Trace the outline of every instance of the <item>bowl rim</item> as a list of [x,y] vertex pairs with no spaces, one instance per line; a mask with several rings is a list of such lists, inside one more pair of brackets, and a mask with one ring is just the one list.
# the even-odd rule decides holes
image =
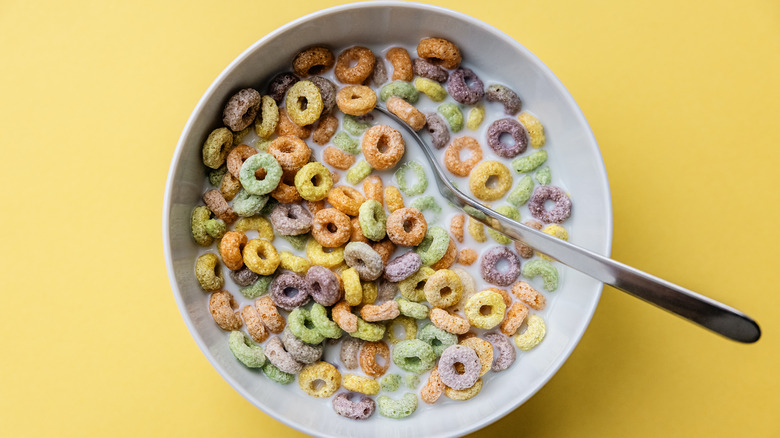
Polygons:
[[[557,76],[535,55],[519,42],[498,28],[471,16],[451,9],[429,4],[397,0],[377,0],[356,2],[322,9],[297,18],[273,30],[253,43],[227,65],[208,87],[192,111],[182,131],[173,154],[167,177],[163,202],[162,227],[163,246],[167,273],[176,304],[188,330],[199,348],[211,365],[229,385],[254,406],[278,421],[296,430],[315,436],[331,436],[297,423],[289,416],[285,417],[274,411],[266,411],[252,401],[253,397],[231,376],[221,368],[196,329],[193,321],[187,310],[178,285],[175,280],[170,234],[171,200],[175,173],[182,158],[185,142],[192,130],[196,116],[213,96],[217,87],[243,61],[260,47],[280,34],[309,20],[327,15],[355,9],[397,7],[424,10],[455,17],[482,28],[512,45],[525,54],[530,61],[534,63],[572,108],[577,118],[586,129],[586,134],[598,153],[598,179],[606,196],[604,216],[606,233],[602,248],[593,250],[607,257],[611,254],[613,234],[613,224],[611,192],[603,156],[588,121],[578,104]],[[580,340],[589,326],[599,302],[603,288],[603,283],[597,289],[591,307],[586,309],[584,329],[571,338],[576,342],[549,369],[547,373],[529,393],[507,409],[499,410],[457,433],[464,435],[485,427],[512,412],[534,396],[559,370],[579,344]]]

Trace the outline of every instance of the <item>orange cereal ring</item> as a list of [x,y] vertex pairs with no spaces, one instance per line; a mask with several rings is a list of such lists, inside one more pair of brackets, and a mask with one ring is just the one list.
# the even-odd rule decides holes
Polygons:
[[450,230],[451,233],[455,238],[458,242],[463,243],[464,235],[465,215],[461,214],[458,214],[451,219]]
[[343,151],[343,150],[330,146],[328,146],[323,152],[323,161],[331,166],[341,170],[347,170],[354,164],[356,160],[355,156]]
[[248,240],[246,235],[240,231],[228,231],[223,237],[220,242],[220,246],[219,251],[222,257],[225,266],[234,271],[240,269],[244,265],[242,251]]
[[411,58],[407,50],[400,47],[394,47],[387,52],[385,56],[388,61],[392,64],[393,68],[392,80],[408,81],[412,81],[414,76]]
[[525,281],[520,281],[513,285],[512,292],[520,301],[526,304],[531,308],[535,310],[543,310],[546,304],[546,299],[542,294]]
[[[503,164],[497,161],[486,161],[481,163],[473,170],[469,176],[469,188],[475,197],[483,201],[494,201],[499,199],[504,196],[511,187],[513,179],[509,169]],[[495,179],[495,183],[489,183]]]
[[438,65],[447,69],[454,69],[458,67],[462,59],[458,47],[450,41],[440,38],[425,38],[418,43],[417,50],[418,56],[425,59],[434,65]]
[[314,142],[320,145],[324,145],[328,143],[337,130],[339,125],[339,121],[335,116],[328,114],[320,119],[316,129],[313,130],[312,138]]
[[407,208],[402,208],[392,212],[388,217],[386,222],[387,234],[389,238],[394,244],[404,246],[416,246],[420,244],[426,235],[427,229],[427,223],[422,213],[416,208],[411,207]]
[[350,238],[350,242],[361,242],[369,244],[372,242],[362,234],[362,228],[359,223],[359,219],[360,218],[356,217],[351,220],[352,228],[352,233]]
[[233,296],[228,291],[222,290],[212,294],[209,301],[209,310],[214,320],[220,328],[226,331],[231,331],[240,329],[242,325],[241,319],[237,311],[238,305]]
[[369,322],[384,321],[393,319],[400,315],[397,301],[391,300],[379,305],[367,304],[362,307],[360,311],[361,318]]
[[314,216],[311,229],[312,235],[317,242],[324,247],[333,248],[338,247],[348,242],[352,234],[352,225],[348,216],[342,212],[334,208],[325,208],[317,212]]
[[443,392],[445,388],[445,384],[441,381],[438,370],[438,366],[435,366],[430,374],[427,382],[420,391],[421,399],[426,403],[431,404],[436,402]]
[[463,334],[469,331],[470,325],[466,319],[450,313],[443,309],[437,307],[433,307],[430,312],[429,317],[432,323],[437,327],[450,333],[457,334]]
[[311,150],[302,139],[295,136],[288,135],[279,137],[272,141],[268,148],[267,152],[274,156],[284,171],[296,171],[308,163],[311,155]]
[[382,204],[383,202],[383,184],[381,178],[377,176],[369,176],[364,180],[363,184],[363,188],[365,195],[367,199],[373,199]]
[[[449,145],[445,151],[444,163],[447,168],[454,175],[463,177],[467,176],[482,159],[482,150],[477,140],[471,137],[466,136],[457,138]],[[464,161],[461,160],[460,153],[464,148],[470,151],[470,157]]]
[[222,220],[227,224],[231,224],[237,220],[238,216],[228,204],[221,192],[215,189],[205,192],[202,198],[207,207],[213,212],[216,217]]
[[239,179],[230,173],[226,173],[223,177],[221,182],[219,191],[228,202],[234,199],[234,198],[240,191],[242,187]]
[[483,290],[494,292],[497,293],[501,295],[503,300],[506,307],[507,308],[509,308],[512,303],[512,299],[508,292],[505,290],[494,287],[489,287]]
[[457,263],[467,266],[472,265],[476,261],[478,257],[478,253],[473,249],[469,248],[465,248],[458,253],[457,259]]
[[[389,368],[391,361],[390,350],[387,344],[383,341],[376,341],[374,342],[368,342],[364,343],[360,351],[359,358],[361,368],[365,374],[374,378],[377,378],[383,375]],[[382,358],[384,363],[382,364],[378,363],[376,359],[377,355]]]
[[520,327],[527,316],[529,311],[528,307],[521,303],[515,302],[508,310],[504,320],[501,324],[500,327],[501,332],[508,336],[513,336]]
[[480,362],[481,368],[479,376],[482,376],[488,372],[492,366],[494,353],[493,352],[493,347],[491,343],[478,337],[474,336],[460,341],[458,344],[471,348],[476,352]]
[[351,308],[345,300],[340,300],[332,309],[332,313],[331,315],[334,322],[343,330],[348,333],[353,333],[357,331],[357,323],[358,317],[351,312]]
[[443,257],[437,262],[430,266],[435,270],[447,269],[451,267],[454,263],[458,254],[456,245],[453,239],[450,237],[448,247]]
[[311,212],[312,216],[316,214],[319,211],[325,208],[325,203],[324,199],[319,201],[306,201],[305,204],[308,210]]
[[379,254],[382,259],[384,264],[386,265],[396,250],[396,246],[388,237],[378,242],[371,243],[372,248]]
[[400,132],[387,125],[376,125],[367,130],[363,137],[362,144],[362,151],[366,160],[374,169],[383,170],[394,167],[403,156],[405,151],[405,142]]
[[366,200],[364,196],[357,190],[351,187],[345,186],[335,186],[328,194],[327,201],[334,207],[340,211],[350,216],[358,216],[360,207]]
[[389,97],[386,103],[386,106],[388,110],[400,118],[410,126],[414,131],[418,131],[424,127],[426,123],[426,116],[410,103],[399,97]]
[[335,64],[335,76],[340,82],[348,84],[361,84],[365,82],[373,72],[376,61],[375,56],[371,50],[367,48],[359,46],[355,46],[347,49],[340,53]]
[[391,213],[397,210],[405,207],[403,197],[400,191],[397,187],[393,186],[389,186],[385,188],[385,197],[388,209]]
[[376,107],[376,93],[369,87],[361,85],[351,85],[343,88],[338,91],[336,101],[339,108],[343,113],[355,116],[360,116],[370,112]]
[[284,329],[286,325],[286,319],[279,312],[270,295],[266,295],[257,299],[254,305],[263,322],[271,333],[281,333]]
[[241,315],[247,328],[249,334],[255,342],[261,343],[265,341],[269,335],[268,331],[263,323],[259,313],[252,305],[245,305],[241,311]]
[[227,170],[236,178],[238,179],[241,166],[247,158],[258,153],[256,149],[245,144],[241,144],[230,151],[227,157]]
[[289,117],[285,108],[279,108],[279,121],[276,127],[276,134],[279,136],[286,136],[291,135],[303,139],[309,138],[312,130],[310,126],[300,126],[294,123]]
[[294,184],[295,175],[297,171],[284,171],[278,186],[269,194],[275,199],[281,203],[286,204],[295,204],[303,200],[303,199]]
[[301,77],[306,77],[312,75],[318,75],[330,69],[335,64],[335,58],[332,52],[328,49],[324,47],[312,47],[299,52],[295,57],[292,63],[293,70],[295,74]]

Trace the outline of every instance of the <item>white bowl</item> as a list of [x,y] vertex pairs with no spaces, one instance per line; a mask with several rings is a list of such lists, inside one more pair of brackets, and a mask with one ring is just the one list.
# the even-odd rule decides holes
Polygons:
[[430,437],[462,435],[485,426],[512,411],[538,391],[562,365],[578,343],[595,310],[603,284],[568,268],[562,268],[561,289],[549,295],[549,305],[543,314],[547,324],[547,336],[539,346],[527,353],[518,350],[518,360],[508,371],[488,374],[482,392],[472,400],[461,402],[442,400],[403,420],[391,420],[376,414],[364,422],[345,419],[333,413],[329,400],[315,399],[303,393],[297,385],[281,386],[238,363],[227,348],[226,334],[215,325],[207,309],[207,297],[194,278],[194,261],[199,251],[190,234],[190,213],[200,202],[205,175],[200,149],[207,134],[220,125],[222,105],[237,89],[259,85],[274,74],[287,69],[294,54],[303,47],[323,43],[333,47],[398,43],[413,47],[422,37],[437,36],[457,42],[464,56],[464,64],[490,71],[495,79],[515,87],[527,107],[545,124],[552,170],[573,195],[574,213],[566,223],[573,243],[609,256],[612,227],[611,204],[607,178],[600,152],[587,122],[576,103],[553,73],[522,45],[500,31],[467,15],[434,6],[413,3],[378,1],[345,5],[317,12],[294,21],[263,37],[233,61],[217,78],[202,97],[185,126],[171,164],[164,201],[163,234],[167,268],[173,292],[185,322],[203,353],[227,382],[254,405],[285,424],[312,435],[332,437],[398,437],[421,436]]

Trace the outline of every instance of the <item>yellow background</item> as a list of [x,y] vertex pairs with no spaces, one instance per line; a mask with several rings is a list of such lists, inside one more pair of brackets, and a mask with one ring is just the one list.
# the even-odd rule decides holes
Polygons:
[[[47,2],[7,0],[0,3],[0,129],[2,263],[0,317],[0,436],[302,436],[246,403],[210,366],[187,331],[170,291],[162,251],[161,218],[164,183],[177,139],[196,102],[221,70],[249,45],[279,25],[339,1],[130,1],[123,3],[92,1]],[[776,0],[714,1],[439,1],[435,2],[489,22],[524,44],[557,74],[585,112],[603,153],[611,184],[614,209],[614,258],[741,308],[761,324],[765,335],[756,345],[740,345],[711,334],[610,288],[606,289],[588,332],[561,371],[531,401],[473,437],[599,436],[603,437],[780,436],[780,289],[778,283],[780,148],[780,4]]]

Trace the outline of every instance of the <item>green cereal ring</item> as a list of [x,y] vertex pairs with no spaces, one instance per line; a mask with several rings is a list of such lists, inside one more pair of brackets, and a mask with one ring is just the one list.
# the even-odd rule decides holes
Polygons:
[[381,390],[387,392],[393,392],[399,389],[401,381],[401,376],[398,374],[388,374],[380,380]]
[[224,164],[228,154],[233,147],[233,133],[227,128],[224,127],[216,129],[210,133],[202,148],[202,159],[204,164],[208,167],[213,169],[217,169]]
[[444,350],[449,347],[458,343],[458,339],[457,335],[448,332],[437,327],[433,324],[427,324],[417,333],[417,339],[427,343],[432,347],[433,351],[437,357],[441,356]]
[[442,211],[441,207],[433,196],[428,195],[422,196],[416,199],[411,203],[411,207],[415,208],[422,212],[427,211],[433,212],[431,214],[426,216],[426,221],[429,223],[437,222],[439,218]]
[[373,170],[366,160],[362,160],[357,163],[348,171],[346,176],[347,182],[353,185],[357,185],[359,183],[369,175]]
[[246,366],[250,368],[260,368],[265,364],[266,360],[262,347],[241,331],[232,331],[229,336],[228,346],[230,350],[237,359]]
[[337,339],[341,337],[343,332],[337,324],[328,317],[326,308],[320,304],[314,303],[309,312],[310,319],[316,329],[322,336],[333,339]]
[[261,368],[268,378],[278,383],[286,385],[292,383],[295,379],[295,375],[281,371],[268,360]]
[[531,196],[534,188],[534,183],[531,177],[526,174],[518,183],[516,187],[508,193],[506,201],[518,208],[527,203]]
[[543,319],[539,316],[534,314],[529,316],[527,320],[527,329],[522,333],[518,334],[515,338],[515,343],[517,347],[524,351],[530,350],[538,345],[542,341],[546,334],[546,325]]
[[464,118],[462,113],[460,109],[457,104],[451,103],[445,103],[438,106],[437,110],[445,119],[450,126],[450,130],[454,133],[458,132],[463,129],[464,122]]
[[429,317],[430,308],[426,305],[421,303],[413,302],[404,298],[399,297],[394,300],[398,303],[400,313],[405,316],[415,319],[425,319]]
[[193,237],[198,245],[206,247],[213,243],[213,237],[207,232],[206,223],[211,219],[211,211],[205,206],[199,206],[192,211],[191,220],[191,228]]
[[529,172],[535,169],[544,163],[547,159],[547,154],[546,150],[541,150],[524,157],[519,157],[512,161],[512,166],[515,171],[519,173],[524,173]]
[[427,96],[432,100],[436,102],[441,102],[447,97],[447,93],[444,87],[437,82],[430,79],[421,77],[417,77],[414,81],[414,85],[417,90],[421,92]]
[[207,291],[216,291],[222,289],[224,285],[224,279],[222,275],[219,257],[213,253],[205,253],[198,257],[196,261],[195,272],[196,278],[203,289]]
[[364,131],[370,128],[372,124],[358,119],[357,117],[350,115],[344,115],[342,126],[345,131],[354,136],[358,136],[362,135]]
[[380,414],[386,417],[394,419],[399,419],[404,418],[412,414],[417,408],[417,396],[413,393],[406,393],[398,400],[394,400],[387,396],[379,396],[377,400],[378,410]]
[[244,217],[250,217],[258,214],[266,204],[269,198],[269,195],[256,195],[250,194],[245,190],[242,189],[234,198],[232,207],[234,212],[238,215]]
[[[391,344],[396,344],[402,340],[408,340],[416,338],[418,331],[417,323],[413,318],[401,315],[391,320],[386,331],[389,340]],[[395,328],[399,325],[403,327],[404,335],[403,339],[398,338],[395,333]],[[426,311],[426,317],[427,315],[427,309]]]
[[392,361],[398,366],[405,371],[417,374],[421,374],[433,368],[436,362],[437,357],[432,348],[428,343],[418,339],[400,341],[394,348],[392,354]]
[[308,310],[298,307],[291,311],[288,317],[288,326],[293,335],[294,335],[301,340],[309,344],[320,344],[324,339],[324,335],[318,331],[312,319]]
[[477,130],[480,125],[484,119],[485,113],[484,106],[480,104],[470,110],[467,120],[466,125],[468,129],[473,130]]
[[[277,187],[282,177],[282,168],[274,156],[266,152],[260,152],[247,158],[241,167],[239,174],[239,179],[243,187],[248,193],[256,195],[264,195],[269,193]],[[255,172],[261,168],[265,170],[266,176],[261,180],[256,179]]]
[[[260,139],[268,139],[274,132],[279,121],[280,116],[278,107],[276,102],[270,95],[264,95],[262,98],[261,108],[255,120],[254,128],[256,133]],[[258,142],[258,149],[265,150],[260,148],[259,141]]]
[[536,171],[534,176],[540,185],[549,185],[551,182],[551,171],[549,166],[545,166]]
[[325,198],[332,187],[333,183],[330,171],[323,165],[318,162],[311,162],[304,165],[296,174],[294,180],[295,187],[303,199],[310,201],[319,201]]
[[305,249],[307,243],[311,235],[307,233],[308,234],[304,234],[293,236],[288,236],[282,235],[281,237],[286,240],[292,245],[294,249],[301,251]]
[[384,336],[385,330],[385,325],[378,323],[370,323],[365,321],[361,318],[357,316],[357,331],[350,333],[351,336],[366,341],[373,342],[381,340]]
[[210,185],[214,187],[220,187],[225,174],[227,173],[227,167],[224,163],[223,165],[216,169],[209,171],[208,177]]
[[426,235],[418,246],[417,246],[415,250],[420,256],[424,266],[429,266],[434,264],[440,260],[445,254],[449,246],[450,238],[448,232],[443,228],[438,226],[428,227]]
[[331,141],[338,148],[350,154],[355,155],[361,152],[361,146],[359,140],[350,137],[345,131],[340,131],[335,134]]
[[411,104],[416,104],[419,98],[419,93],[412,83],[403,81],[395,81],[383,86],[380,91],[379,97],[383,102],[394,96],[401,98]]
[[[424,285],[427,280],[435,271],[427,266],[422,266],[419,270],[410,276],[398,283],[398,287],[400,292],[403,297],[411,301],[420,302],[425,300]],[[401,313],[405,313],[401,309]],[[399,311],[400,309],[400,302],[399,304]]]
[[529,279],[539,276],[543,278],[544,283],[543,284],[546,291],[552,292],[557,289],[559,281],[559,275],[557,269],[549,261],[538,259],[525,263],[522,268],[522,275]]
[[288,116],[297,126],[307,126],[317,121],[322,113],[323,107],[323,102],[321,94],[318,87],[310,81],[306,80],[302,80],[297,82],[288,90],[285,103]]
[[[423,166],[416,162],[412,161],[406,163],[397,170],[394,175],[399,189],[406,195],[411,196],[422,194],[427,189],[428,181]],[[417,181],[413,186],[409,187],[407,184],[406,173],[410,170],[415,174]]]
[[226,233],[227,229],[227,225],[223,220],[219,219],[208,219],[204,224],[206,232],[213,238],[218,239],[222,237]]
[[359,207],[359,222],[363,235],[367,238],[374,241],[382,240],[386,235],[386,222],[387,218],[382,203],[370,198]]
[[240,292],[245,298],[250,299],[255,299],[267,293],[269,289],[270,284],[274,277],[272,276],[260,276],[251,286],[240,288]]
[[[514,207],[508,205],[504,205],[495,209],[495,211],[503,215],[515,220],[519,222],[521,220],[521,216],[519,210]],[[487,231],[490,236],[499,244],[506,245],[511,243],[514,241],[512,239],[496,231],[491,228],[488,228]]]
[[419,376],[414,374],[409,374],[405,376],[405,385],[410,389],[415,389],[419,386],[420,382]]

